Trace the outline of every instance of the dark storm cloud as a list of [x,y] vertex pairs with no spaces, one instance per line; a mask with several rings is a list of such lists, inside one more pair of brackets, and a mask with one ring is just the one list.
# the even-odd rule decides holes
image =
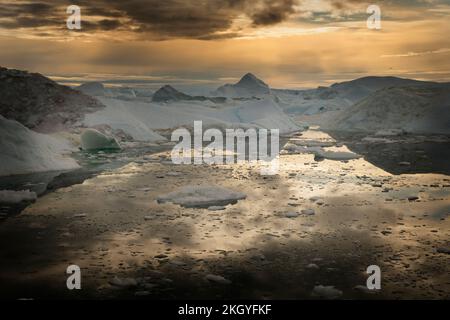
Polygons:
[[254,25],[269,25],[278,23],[283,21],[288,18],[290,14],[294,13],[294,6],[296,2],[295,0],[288,0],[272,1],[268,0],[264,1],[264,5],[262,9],[254,13],[251,17],[253,21]]
[[[23,28],[28,28],[47,27],[59,29],[66,29],[65,22],[67,18],[66,8],[71,4],[77,4],[81,5],[86,3],[83,1],[70,1],[72,2],[54,0],[56,1],[43,1],[31,3],[16,1],[15,3],[5,2],[0,2],[0,28],[10,29]],[[121,24],[116,18],[121,16],[116,12],[107,9],[108,16],[113,19],[102,19],[98,21],[91,21],[88,19],[83,22],[83,27],[87,30],[111,30],[119,28]],[[95,11],[102,12],[96,7],[87,9],[85,13],[93,17]]]
[[[271,25],[284,21],[294,12],[294,5],[300,0],[132,0],[128,1],[118,0],[65,1],[61,0],[42,0],[31,4],[23,1],[17,1],[13,4],[6,1],[0,1],[0,18],[10,18],[8,19],[0,19],[0,27],[8,28],[61,27],[64,23],[66,16],[65,9],[68,5],[75,4],[80,6],[82,10],[82,21],[89,31],[97,29],[104,30],[125,29],[143,33],[149,32],[161,38],[171,38],[175,37],[203,39],[209,39],[235,36],[233,32],[226,32],[232,25],[234,20],[241,15],[247,16],[255,26]],[[100,22],[92,20],[94,16],[104,18]]]
[[[46,27],[56,29],[65,29],[66,7],[73,4],[81,6],[83,32],[87,32],[119,30],[124,30],[151,36],[152,39],[188,38],[205,40],[236,37],[238,31],[231,28],[236,18],[244,16],[250,20],[254,28],[258,27],[277,24],[286,20],[295,13],[297,4],[302,4],[302,0],[127,0],[42,0],[33,2],[23,1],[0,0],[0,28],[27,28]],[[350,20],[363,19],[365,14],[364,5],[373,2],[366,0],[321,0],[323,4],[331,4],[332,10],[326,11],[320,10],[303,15],[298,21],[322,23],[344,20]],[[430,0],[379,0],[379,5],[394,5],[408,7],[421,7],[430,5]],[[362,5],[362,9],[357,12],[349,9],[356,6]],[[433,4],[445,3],[449,0],[434,0]]]

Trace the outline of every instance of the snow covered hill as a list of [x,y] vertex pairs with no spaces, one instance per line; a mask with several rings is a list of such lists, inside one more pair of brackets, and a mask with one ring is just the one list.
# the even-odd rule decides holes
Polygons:
[[94,112],[104,107],[97,100],[80,92],[59,84],[39,74],[16,70],[12,69],[0,68],[0,114],[6,118],[16,120],[27,127],[40,132],[53,132],[65,130],[77,124],[84,116],[87,113]]
[[38,172],[75,169],[79,167],[75,160],[71,159],[67,154],[74,151],[72,146],[64,140],[47,135],[34,132],[24,126],[16,121],[6,119],[0,115],[0,164],[0,176]]
[[372,94],[335,117],[328,125],[328,129],[347,131],[366,131],[373,132],[381,130],[399,129],[415,133],[450,133],[450,84],[440,84],[442,85],[403,87],[393,87],[380,90]]
[[235,84],[227,84],[223,86],[218,88],[212,95],[218,96],[222,96],[232,98],[249,98],[261,96],[270,94],[271,91],[268,85],[264,82],[251,73],[247,73],[247,74],[243,76],[239,82]]
[[316,89],[302,90],[292,90],[272,89],[272,93],[277,95],[280,101],[280,105],[286,113],[290,114],[305,115],[314,115],[329,112],[342,111],[347,109],[368,96],[377,91],[386,88],[394,87],[419,86],[427,87],[436,85],[436,83],[413,80],[394,77],[379,77],[371,76],[340,83],[336,83],[329,87],[320,87]]
[[347,99],[355,103],[366,97],[370,94],[381,89],[392,87],[422,86],[435,85],[435,83],[395,77],[383,77],[369,76],[345,82],[333,84],[330,88],[338,92],[339,96],[345,99]]

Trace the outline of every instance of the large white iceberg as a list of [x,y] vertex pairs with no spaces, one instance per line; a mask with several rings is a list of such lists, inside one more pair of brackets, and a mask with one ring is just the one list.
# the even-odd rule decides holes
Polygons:
[[73,147],[67,141],[43,134],[37,133],[28,129],[17,121],[6,119],[0,115],[0,176],[38,172],[64,170],[74,169],[79,167],[76,161],[68,156],[67,154],[73,151]]

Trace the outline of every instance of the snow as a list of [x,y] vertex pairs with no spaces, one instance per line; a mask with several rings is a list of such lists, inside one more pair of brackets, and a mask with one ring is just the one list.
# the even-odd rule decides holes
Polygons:
[[193,207],[208,208],[214,206],[220,206],[237,203],[238,200],[242,200],[246,198],[245,194],[214,185],[202,185],[198,186],[185,186],[175,191],[157,198],[157,203],[165,203],[170,202],[185,207]]
[[98,131],[94,129],[87,129],[82,133],[81,138],[81,146],[83,150],[89,150],[112,149],[121,149],[118,143],[114,137],[109,137]]
[[16,204],[27,201],[27,202],[32,201],[36,201],[37,197],[36,193],[28,190],[17,191],[9,190],[0,190],[0,203],[5,204]]
[[38,172],[64,170],[74,169],[79,167],[76,161],[66,155],[75,150],[67,141],[48,135],[37,133],[30,130],[16,121],[6,119],[0,115],[0,160],[1,164],[0,169],[0,176]]

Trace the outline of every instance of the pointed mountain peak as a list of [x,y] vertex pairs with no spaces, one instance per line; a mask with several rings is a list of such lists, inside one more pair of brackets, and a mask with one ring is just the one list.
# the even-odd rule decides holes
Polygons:
[[179,100],[183,100],[190,99],[191,97],[177,90],[173,87],[170,85],[165,85],[162,87],[157,91],[155,93],[152,100],[156,102],[174,101]]
[[216,95],[220,96],[231,97],[252,97],[264,95],[271,93],[270,87],[263,81],[251,73],[247,73],[235,84],[227,84],[221,87],[216,90]]
[[265,87],[269,87],[268,86],[265,82],[258,78],[253,74],[252,73],[248,73],[244,75],[238,83],[237,85],[256,85]]
[[170,91],[174,92],[178,92],[178,90],[177,90],[173,87],[170,85],[165,85],[158,90],[161,90]]

